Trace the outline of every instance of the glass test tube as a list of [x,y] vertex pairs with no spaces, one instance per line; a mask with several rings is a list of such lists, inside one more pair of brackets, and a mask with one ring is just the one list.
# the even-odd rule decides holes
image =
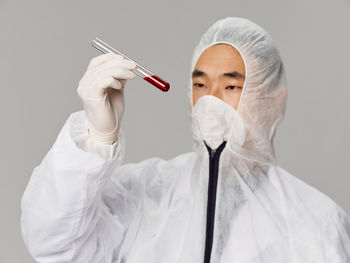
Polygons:
[[170,84],[151,72],[140,65],[109,45],[100,39],[96,37],[94,41],[93,39],[92,46],[94,47],[103,53],[114,53],[122,56],[126,59],[130,60],[136,63],[136,67],[132,70],[134,73],[148,82],[159,89],[164,92],[168,91],[170,87]]

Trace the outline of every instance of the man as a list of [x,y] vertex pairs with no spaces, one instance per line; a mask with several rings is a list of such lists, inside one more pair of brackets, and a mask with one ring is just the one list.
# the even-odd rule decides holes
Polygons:
[[273,143],[276,126],[283,118],[287,98],[284,67],[277,49],[268,33],[250,20],[239,18],[225,18],[214,23],[203,35],[193,54],[189,89],[190,113],[194,143],[194,151],[180,155],[170,160],[151,158],[135,164],[122,164],[124,149],[123,133],[120,126],[124,108],[123,92],[126,82],[135,76],[131,70],[135,65],[114,54],[105,54],[93,59],[79,84],[78,91],[85,110],[71,114],[58,136],[57,140],[40,165],[35,168],[22,200],[22,234],[28,250],[38,262],[157,262],[161,263],[230,262],[272,262],[276,263],[299,262],[350,262],[350,221],[343,209],[327,196],[293,176],[276,164]]

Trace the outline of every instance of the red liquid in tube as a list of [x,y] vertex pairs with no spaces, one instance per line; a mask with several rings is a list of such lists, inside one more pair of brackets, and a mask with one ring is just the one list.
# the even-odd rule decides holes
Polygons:
[[163,80],[157,76],[156,75],[152,75],[152,76],[145,77],[144,80],[145,80],[159,89],[164,92],[167,92],[169,90],[170,86],[171,85],[167,82]]

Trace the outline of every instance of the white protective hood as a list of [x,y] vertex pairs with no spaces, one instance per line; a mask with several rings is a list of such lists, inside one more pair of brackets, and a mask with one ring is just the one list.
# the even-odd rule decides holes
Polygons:
[[[253,161],[275,163],[275,158],[273,142],[276,126],[283,118],[286,106],[287,95],[286,86],[286,80],[284,68],[281,58],[277,49],[268,33],[258,25],[246,19],[238,18],[227,18],[218,21],[211,26],[204,34],[194,50],[192,58],[190,72],[192,72],[197,61],[202,52],[207,48],[218,43],[223,43],[230,44],[239,51],[245,64],[245,72],[246,77],[239,105],[237,109],[238,113],[243,117],[245,126],[248,133],[243,147],[236,147],[235,138],[235,129],[232,129],[231,137],[228,145],[231,151],[242,157]],[[193,137],[196,143],[195,148],[196,150],[198,142],[202,146],[202,139],[196,124],[191,117]],[[190,78],[189,83],[188,95],[190,108],[190,116],[193,117],[192,106],[192,78]]]

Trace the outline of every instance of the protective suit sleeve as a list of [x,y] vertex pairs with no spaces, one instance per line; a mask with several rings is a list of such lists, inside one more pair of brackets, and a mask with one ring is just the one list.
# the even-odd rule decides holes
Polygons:
[[327,255],[327,262],[350,262],[350,218],[346,212],[336,203],[334,203],[335,208],[333,213],[329,213],[328,216],[330,220],[331,224],[327,228],[327,232],[325,236],[325,246],[326,250],[325,254]]
[[84,110],[71,114],[61,130],[55,142],[40,164],[33,170],[32,175],[21,200],[21,233],[27,248],[30,253],[37,262],[112,262],[113,253],[117,253],[122,241],[123,234],[127,220],[122,224],[110,212],[102,197],[102,190],[111,175],[122,162],[124,155],[124,144],[122,133],[118,134],[117,140],[114,144],[108,145],[93,142],[86,132],[87,122]]
[[[115,154],[118,143],[122,135],[119,136],[119,140],[114,141],[114,144],[106,143],[95,140],[89,135],[88,130],[88,120],[85,111],[78,111],[80,112],[73,113],[72,116],[70,128],[70,134],[72,139],[77,146],[82,150],[88,152],[94,153],[106,160],[111,160]],[[122,130],[119,131],[122,133]]]

